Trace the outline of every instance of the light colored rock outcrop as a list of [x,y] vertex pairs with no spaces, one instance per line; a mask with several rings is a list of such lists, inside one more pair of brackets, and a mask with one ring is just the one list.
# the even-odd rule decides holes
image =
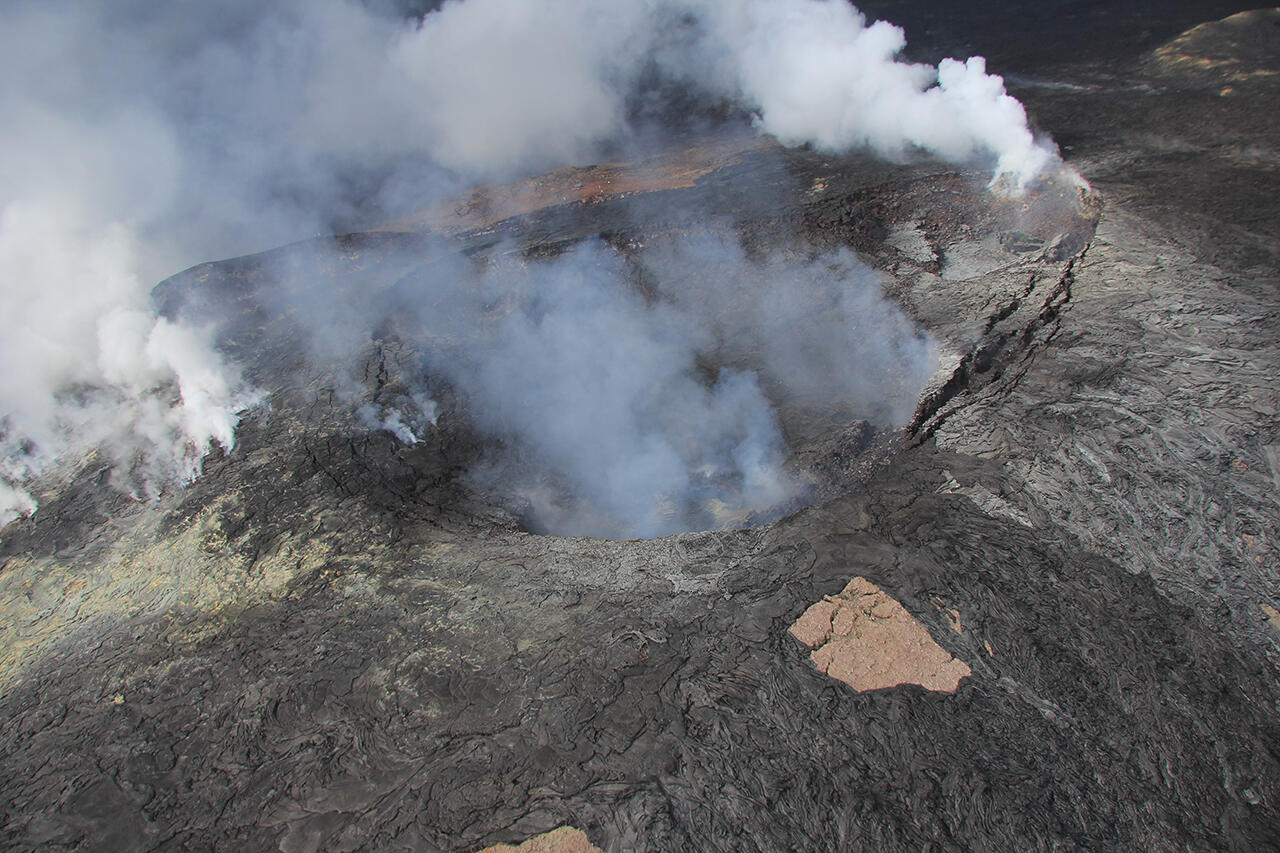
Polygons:
[[933,691],[955,692],[961,679],[971,675],[971,668],[945,651],[901,604],[863,577],[855,577],[839,595],[827,597],[811,606],[790,628],[790,634],[814,650],[811,656],[816,667],[828,675],[848,684],[858,691],[876,690],[903,684],[917,684]]
[[486,848],[478,853],[603,853],[600,849],[590,843],[585,833],[577,829],[565,826],[531,838],[517,846],[501,844]]

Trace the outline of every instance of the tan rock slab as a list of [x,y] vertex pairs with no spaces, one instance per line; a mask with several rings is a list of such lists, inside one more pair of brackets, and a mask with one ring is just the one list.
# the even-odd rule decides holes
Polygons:
[[882,689],[903,684],[916,684],[933,691],[954,693],[962,679],[971,675],[970,666],[952,657],[901,604],[865,578],[856,576],[839,595],[826,597],[808,608],[789,630],[794,637],[813,649],[811,660],[820,671],[849,685],[859,692]]
[[501,844],[488,847],[477,853],[603,853],[600,849],[590,843],[585,833],[575,828],[565,826],[531,838],[517,846]]
[[840,605],[836,600],[825,599],[811,606],[790,628],[790,633],[804,644],[813,647],[821,646],[830,638],[833,628],[833,618]]

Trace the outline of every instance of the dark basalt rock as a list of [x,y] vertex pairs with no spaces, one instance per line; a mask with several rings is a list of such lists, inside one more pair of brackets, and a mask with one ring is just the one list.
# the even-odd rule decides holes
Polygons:
[[[232,454],[208,461],[200,481],[151,505],[123,502],[94,465],[0,537],[0,601],[6,614],[0,668],[0,841],[6,849],[474,850],[572,824],[603,850],[1062,849],[1280,849],[1280,636],[1262,608],[1280,606],[1275,532],[1280,511],[1280,326],[1274,109],[1265,76],[1222,96],[1159,75],[1143,56],[1082,56],[1018,94],[1094,188],[1082,201],[1062,187],[1043,187],[1026,210],[992,202],[979,175],[761,148],[683,188],[533,211],[442,239],[415,233],[360,234],[248,258],[201,266],[162,285],[156,296],[170,313],[236,304],[223,343],[273,396],[245,419]],[[261,301],[263,290],[358,275],[370,294],[448,253],[482,253],[515,234],[526,252],[551,251],[603,232],[614,246],[688,229],[690,209],[725,212],[749,241],[852,246],[890,277],[889,292],[937,335],[949,357],[903,433],[877,435],[855,422],[817,430],[795,457],[824,475],[827,500],[767,526],[630,542],[536,536],[461,476],[483,447],[452,389],[437,387],[438,425],[413,446],[358,424],[293,332],[296,319]],[[859,694],[815,671],[787,628],[807,607],[861,575],[904,605],[949,653],[973,669],[953,696],[905,686]],[[389,334],[369,340],[351,374],[370,401],[399,399],[416,365],[412,345]]]

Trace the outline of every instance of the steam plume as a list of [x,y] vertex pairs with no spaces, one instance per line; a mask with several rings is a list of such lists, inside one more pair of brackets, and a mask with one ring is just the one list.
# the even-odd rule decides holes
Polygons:
[[[210,447],[232,448],[238,415],[257,398],[233,366],[211,349],[209,330],[157,318],[147,295],[154,282],[197,261],[246,253],[372,217],[395,215],[449,194],[467,183],[586,160],[634,131],[633,97],[646,80],[673,81],[710,97],[737,99],[765,133],[834,150],[865,145],[895,158],[920,149],[957,162],[983,162],[1018,184],[1052,163],[1053,154],[1034,140],[1022,110],[978,59],[929,67],[899,62],[903,32],[882,22],[869,25],[851,5],[827,0],[551,0],[454,0],[416,22],[353,0],[234,0],[214,6],[115,0],[90,5],[17,0],[0,11],[0,290],[7,310],[0,345],[0,524],[35,508],[26,488],[32,477],[99,447],[115,462],[121,486],[141,496],[194,476]],[[773,465],[778,453],[764,420],[735,413],[722,435],[758,437],[756,460],[731,460],[742,495],[754,494],[749,468]],[[751,376],[728,372],[690,397],[743,414],[756,405]],[[687,467],[734,451],[675,452]],[[528,333],[550,352],[558,345]]]
[[756,109],[760,128],[787,144],[809,143],[833,151],[865,147],[898,159],[915,147],[960,164],[990,157],[997,178],[1006,174],[1021,185],[1047,166],[1056,155],[1032,137],[1023,106],[1005,92],[1001,77],[986,74],[985,60],[978,56],[962,62],[949,58],[936,67],[902,62],[896,58],[906,45],[904,30],[882,20],[868,25],[864,16],[848,3],[823,0],[745,0],[703,0],[702,5],[711,24],[708,37],[725,67],[720,78],[734,80],[744,100]]

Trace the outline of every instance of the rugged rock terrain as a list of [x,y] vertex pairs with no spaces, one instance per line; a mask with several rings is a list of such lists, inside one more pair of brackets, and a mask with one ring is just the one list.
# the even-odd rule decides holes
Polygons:
[[[0,837],[8,849],[474,850],[573,825],[601,850],[1064,849],[1280,849],[1280,547],[1280,220],[1276,104],[1280,14],[1270,9],[1198,28],[1174,40],[1024,65],[1016,93],[1092,189],[1046,184],[1022,202],[988,194],[984,177],[923,163],[894,166],[738,141],[653,165],[661,180],[616,165],[568,172],[510,211],[473,195],[446,237],[440,211],[385,229],[198,267],[160,286],[156,297],[173,312],[235,304],[223,343],[272,397],[242,423],[238,447],[187,490],[141,505],[118,495],[91,459],[67,483],[48,482],[36,515],[6,527],[0,539]],[[705,210],[730,218],[748,242],[852,247],[884,274],[887,290],[940,341],[943,365],[902,434],[871,436],[856,425],[820,423],[796,446],[797,463],[821,474],[820,502],[769,525],[640,541],[549,537],[522,531],[519,511],[468,485],[463,473],[483,449],[462,404],[440,386],[438,423],[415,445],[357,422],[344,382],[373,404],[403,398],[416,363],[412,342],[391,329],[367,341],[351,378],[310,362],[292,315],[264,293],[354,281],[371,294],[450,254],[480,257],[513,238],[533,258],[598,234],[619,247],[681,231]],[[894,598],[970,673],[952,694],[906,685],[859,693],[817,671],[787,627],[859,575]]]

